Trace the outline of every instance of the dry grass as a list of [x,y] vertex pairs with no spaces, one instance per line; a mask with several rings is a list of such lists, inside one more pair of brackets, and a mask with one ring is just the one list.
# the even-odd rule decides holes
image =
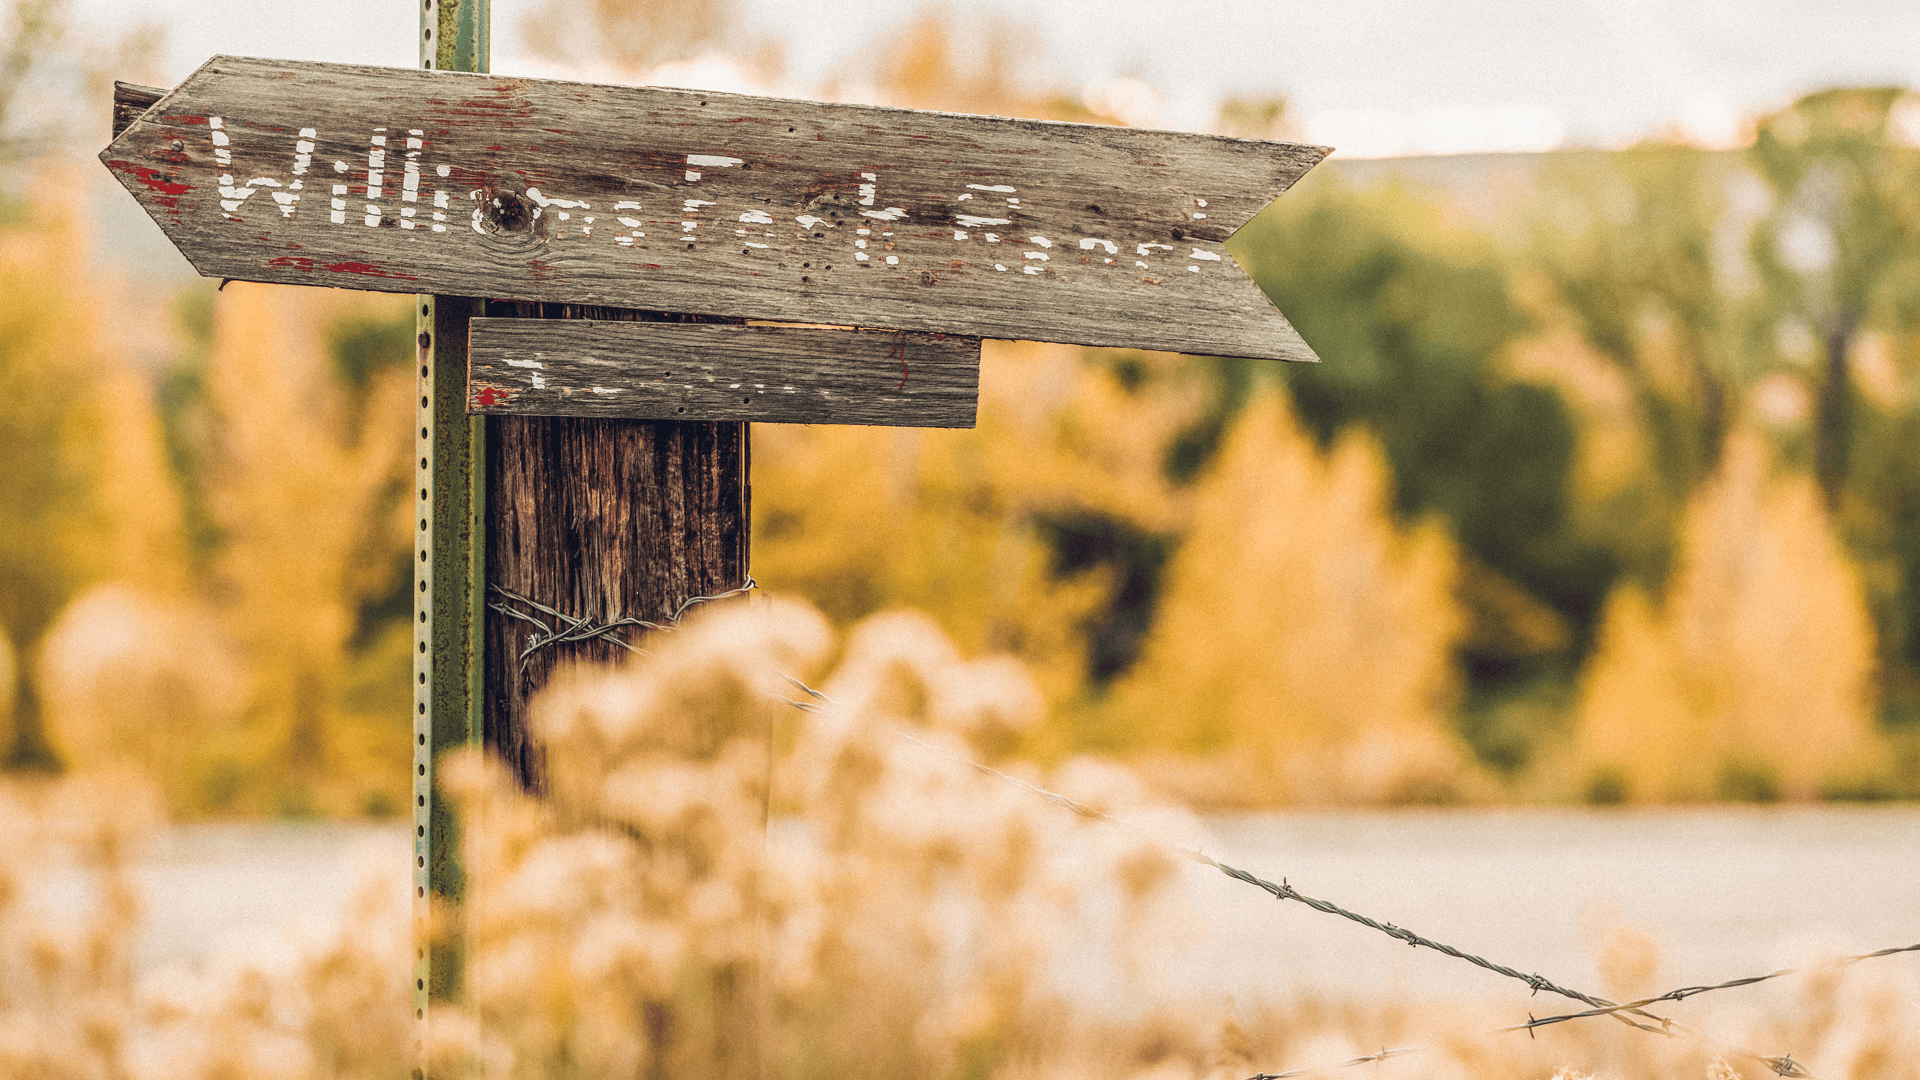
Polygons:
[[[1896,960],[1799,978],[1773,991],[1723,995],[1701,1023],[1722,1045],[1648,1034],[1595,1019],[1525,1035],[1489,1033],[1514,1019],[1514,1002],[1289,999],[1228,1005],[1173,986],[1162,961],[1180,946],[1191,888],[1232,887],[1184,869],[1159,846],[1074,815],[964,764],[961,754],[1058,789],[1178,843],[1196,836],[1195,822],[1111,766],[1074,760],[1046,777],[1005,755],[1041,711],[1040,697],[1016,664],[963,658],[926,619],[894,614],[866,621],[839,644],[811,608],[778,603],[708,613],[623,670],[577,672],[542,700],[537,721],[551,749],[553,797],[536,803],[480,758],[451,761],[447,772],[472,829],[467,855],[481,901],[465,914],[475,945],[470,1001],[432,1014],[434,1074],[499,1078],[628,1077],[925,1080],[1223,1080],[1420,1045],[1424,1052],[1335,1075],[1509,1080],[1765,1076],[1765,1067],[1732,1048],[1787,1052],[1826,1080],[1920,1077],[1910,969]],[[0,1076],[155,1080],[407,1076],[414,1060],[407,1000],[407,917],[389,884],[370,890],[343,937],[290,966],[139,975],[129,959],[140,910],[128,873],[142,834],[160,823],[132,782],[83,777],[0,792]],[[86,873],[97,903],[51,918],[21,899],[32,876],[60,866]],[[1631,993],[1653,968],[1645,940],[1603,944],[1609,993]],[[838,704],[814,715],[781,700],[802,695],[781,673],[810,679]]]

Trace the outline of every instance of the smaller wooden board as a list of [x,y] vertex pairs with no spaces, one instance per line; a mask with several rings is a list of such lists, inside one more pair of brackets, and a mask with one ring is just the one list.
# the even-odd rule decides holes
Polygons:
[[901,331],[765,325],[723,325],[496,318],[480,318],[470,321],[468,412],[479,414],[970,428],[976,423],[980,338]]

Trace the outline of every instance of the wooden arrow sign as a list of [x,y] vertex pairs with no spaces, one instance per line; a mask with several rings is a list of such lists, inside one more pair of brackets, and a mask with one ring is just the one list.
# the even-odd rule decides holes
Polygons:
[[670,90],[217,56],[129,125],[100,156],[202,275],[242,280],[609,305],[777,320],[1293,360],[1316,357],[1220,243],[1327,153],[1323,148],[1187,134]]

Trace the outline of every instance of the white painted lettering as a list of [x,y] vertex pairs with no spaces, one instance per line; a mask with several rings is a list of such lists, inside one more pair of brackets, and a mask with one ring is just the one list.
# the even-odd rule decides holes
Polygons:
[[529,187],[526,194],[528,198],[541,208],[552,206],[566,208],[589,209],[591,205],[586,201],[551,198],[545,195],[536,187]]

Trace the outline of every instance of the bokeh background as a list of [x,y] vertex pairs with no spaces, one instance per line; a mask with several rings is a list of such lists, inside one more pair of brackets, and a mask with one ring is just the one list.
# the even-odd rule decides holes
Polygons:
[[[1314,366],[991,342],[977,431],[759,427],[753,569],[767,588],[808,598],[839,624],[903,605],[928,613],[969,652],[1010,652],[1035,671],[1050,707],[1021,750],[1038,763],[1089,751],[1132,762],[1161,787],[1199,805],[1881,799],[1920,793],[1920,95],[1920,17],[1899,5],[1772,5],[1360,6],[1337,17],[1290,5],[873,5],[531,0],[495,6],[496,69],[1329,142],[1341,148],[1230,245],[1326,361]],[[241,5],[14,0],[0,70],[5,162],[0,424],[0,742],[9,770],[57,770],[121,758],[151,772],[186,815],[393,815],[405,802],[408,579],[403,490],[409,315],[401,298],[201,282],[95,165],[111,77],[171,85],[214,50],[410,64],[413,15],[401,5],[339,3],[307,19]]]
[[[990,341],[976,431],[755,427],[753,569],[766,594],[657,640],[657,657],[563,681],[534,717],[553,754],[552,796],[536,803],[478,759],[445,762],[482,903],[416,928],[408,903],[411,306],[405,297],[200,281],[99,165],[112,78],[171,87],[214,52],[411,66],[416,13],[389,0],[274,7],[244,0],[0,0],[0,1077],[406,1077],[424,1054],[436,1076],[1216,1080],[1419,1047],[1367,1075],[1510,1080],[1784,1076],[1783,1051],[1824,1078],[1920,1078],[1912,957],[1814,971],[1673,1009],[1696,1035],[1673,1039],[1594,1019],[1521,1035],[1494,1030],[1555,1006],[1527,988],[1228,881],[1161,842],[1192,846],[1377,917],[1619,999],[1904,943],[1920,913],[1912,851],[1920,786],[1920,94],[1920,10],[1895,2],[1256,3],[1141,0],[497,0],[493,70],[1304,140],[1338,149],[1228,245],[1324,358],[1318,366]],[[409,953],[430,933],[466,933],[467,993],[411,1024]],[[1016,785],[1038,783],[1134,823],[1129,832],[1074,815]],[[805,695],[773,671],[808,678],[838,704]]]

